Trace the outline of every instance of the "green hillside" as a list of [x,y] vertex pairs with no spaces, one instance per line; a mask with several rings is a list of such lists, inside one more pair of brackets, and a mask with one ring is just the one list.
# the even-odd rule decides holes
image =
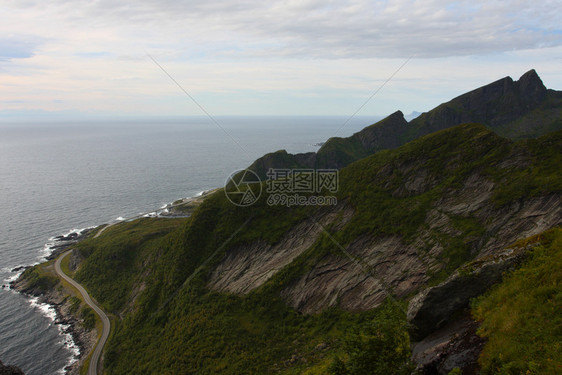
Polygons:
[[[314,314],[304,314],[290,305],[283,296],[286,290],[324,259],[347,257],[334,241],[346,247],[366,235],[376,238],[395,236],[410,244],[430,225],[429,212],[439,208],[444,197],[455,195],[475,172],[494,182],[490,206],[499,213],[517,202],[561,193],[562,189],[559,167],[562,162],[562,132],[517,143],[501,138],[480,125],[468,124],[437,132],[393,150],[380,152],[341,169],[338,206],[334,208],[268,206],[265,194],[251,207],[239,207],[231,204],[221,190],[210,196],[186,219],[142,219],[113,226],[97,238],[90,238],[78,244],[76,249],[84,259],[74,277],[86,286],[107,311],[119,317],[105,354],[104,366],[108,374],[184,374],[317,373],[344,371],[359,373],[365,348],[389,345],[400,347],[401,355],[392,350],[383,350],[388,366],[376,374],[407,367],[409,355],[404,311],[407,298],[423,284],[401,294],[389,287],[386,304],[360,311],[347,311],[336,304]],[[324,229],[329,235],[320,235],[311,246],[257,289],[242,295],[210,290],[207,285],[211,272],[230,249],[259,241],[271,244],[279,243],[295,225],[341,205],[353,207],[353,217],[338,227],[338,219]],[[461,264],[475,257],[475,241],[489,232],[490,222],[475,216],[451,216],[451,225],[457,235],[451,236],[448,231],[432,232],[442,252],[419,254],[433,266],[427,269],[426,285],[441,281]],[[425,170],[424,182],[411,188],[416,172]],[[384,329],[384,323],[398,328],[391,337]],[[358,332],[372,332],[372,337],[357,336]]]

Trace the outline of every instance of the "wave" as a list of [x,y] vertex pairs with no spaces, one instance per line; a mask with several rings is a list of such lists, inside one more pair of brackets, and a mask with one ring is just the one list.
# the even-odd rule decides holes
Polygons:
[[[36,260],[32,263],[28,264],[29,267],[45,262],[52,253],[59,247],[72,242],[86,231],[97,227],[95,226],[91,226],[89,227],[72,229],[62,234],[48,238],[47,242],[43,246],[43,248],[39,250]],[[26,267],[21,265],[16,264],[10,267],[5,267],[0,270],[0,274],[5,275],[3,274],[9,275],[1,281],[8,284],[16,280],[22,274]]]
[[198,192],[194,195],[187,197],[183,197],[167,203],[162,205],[159,209],[152,211],[141,213],[139,215],[132,218],[125,218],[119,217],[120,221],[130,220],[136,218],[145,217],[143,218],[165,217],[169,217],[170,210],[174,205],[175,202],[181,201],[181,203],[185,203],[192,199],[200,197],[210,192],[215,189],[207,189]]
[[63,374],[67,371],[64,369],[80,359],[80,349],[74,341],[70,332],[71,327],[67,324],[57,322],[57,313],[54,307],[48,304],[39,302],[38,297],[30,297],[29,302],[30,306],[41,314],[49,319],[51,325],[54,324],[57,328],[62,339],[59,343],[69,351],[70,355],[65,366],[57,371],[57,373]]
[[[38,256],[35,262],[28,266],[33,266],[45,262],[52,253],[59,247],[68,244],[84,233],[84,231],[96,228],[98,226],[88,226],[90,227],[78,228],[74,228],[62,234],[56,236],[50,237],[39,252]],[[132,218],[127,218],[120,216],[113,220],[113,222],[120,222],[142,217],[147,218],[163,217],[161,215],[170,213],[170,207],[174,205],[172,201],[163,205],[157,210],[142,213]],[[8,284],[16,280],[24,270],[24,268],[20,266],[15,265],[11,268],[6,267],[0,270],[0,274],[8,274],[9,276],[2,281]],[[194,198],[200,197],[212,190],[211,188],[206,190],[203,190],[190,197],[186,197],[175,200],[174,202],[180,200],[184,202]],[[13,269],[19,269],[15,273]]]
[[13,269],[4,268],[3,270],[2,268],[2,273],[6,272],[7,273],[11,273],[11,276],[10,276],[2,281],[3,284],[9,284],[17,280],[22,273],[23,273],[24,269],[14,272]]
[[70,243],[74,241],[87,230],[93,229],[97,227],[95,226],[88,227],[82,228],[77,229],[77,228],[72,229],[65,233],[60,235],[49,238],[47,243],[43,247],[39,255],[38,261],[31,265],[35,265],[45,261],[53,252],[57,247],[65,245]]

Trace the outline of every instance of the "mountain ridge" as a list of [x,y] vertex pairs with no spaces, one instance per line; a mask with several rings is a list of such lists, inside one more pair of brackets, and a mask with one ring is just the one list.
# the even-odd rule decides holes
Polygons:
[[[300,168],[339,169],[355,161],[384,149],[392,149],[425,135],[450,127],[464,123],[481,123],[504,137],[514,139],[534,138],[562,128],[562,92],[547,89],[534,69],[531,69],[515,81],[509,76],[468,92],[425,112],[408,122],[400,110],[346,138],[336,137],[328,139],[317,152],[290,154],[283,150],[267,154],[257,160],[248,167],[263,179],[267,179],[267,169]],[[538,116],[546,117],[549,121],[539,124],[534,119]],[[531,118],[526,119],[525,114],[532,114]],[[534,113],[543,107],[542,113]]]

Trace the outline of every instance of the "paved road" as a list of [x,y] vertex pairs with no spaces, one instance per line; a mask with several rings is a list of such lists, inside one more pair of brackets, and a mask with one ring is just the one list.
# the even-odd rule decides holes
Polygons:
[[118,223],[111,223],[113,224],[109,224],[104,227],[100,230],[98,232],[93,238],[97,238],[98,237],[108,228]]
[[64,273],[61,268],[61,261],[72,251],[70,250],[58,257],[55,263],[55,269],[58,275],[68,282],[77,289],[79,290],[83,297],[85,302],[95,311],[102,320],[103,326],[102,334],[91,357],[88,371],[88,375],[98,375],[98,365],[101,354],[109,336],[110,330],[110,321],[106,314],[101,310],[91,298],[85,289],[79,284]]

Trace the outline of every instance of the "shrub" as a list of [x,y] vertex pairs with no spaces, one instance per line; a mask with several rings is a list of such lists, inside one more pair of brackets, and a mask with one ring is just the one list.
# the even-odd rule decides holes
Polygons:
[[347,358],[346,362],[337,356],[330,368],[330,373],[334,375],[370,375],[403,374],[408,375],[412,373],[413,367],[410,361],[410,344],[405,315],[401,307],[397,302],[387,301],[373,319],[353,332],[346,340],[344,346]]

